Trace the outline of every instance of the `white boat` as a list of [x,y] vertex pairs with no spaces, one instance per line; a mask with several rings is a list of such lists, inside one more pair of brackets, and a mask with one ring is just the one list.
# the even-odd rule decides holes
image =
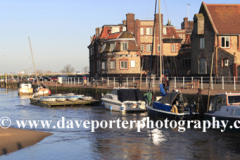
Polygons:
[[33,94],[33,90],[32,85],[31,83],[20,83],[18,91],[19,96],[20,95],[28,95]]
[[92,100],[94,98],[90,96],[83,96],[79,98],[83,99],[81,100]]
[[57,97],[56,100],[58,102],[62,102],[66,101],[66,98],[62,97]]
[[145,105],[143,94],[139,89],[118,88],[114,88],[111,93],[108,93],[104,96],[101,99],[106,109],[110,110],[123,112],[134,111],[144,111],[146,110]]
[[204,114],[205,118],[205,119],[210,121],[211,125],[218,125],[216,124],[212,124],[213,120],[213,116],[215,118],[215,122],[218,121],[228,121],[226,128],[226,130],[230,131],[239,132],[239,129],[235,128],[234,127],[234,122],[240,120],[240,93],[222,93],[214,96],[211,100],[209,108],[209,111]]
[[76,101],[80,98],[76,97],[78,98],[72,97],[74,98],[67,98],[68,101]]
[[50,96],[55,97],[59,97],[63,95],[61,94],[53,94]]
[[64,96],[74,96],[74,93],[66,93],[68,94],[64,94]]
[[56,100],[56,98],[50,97],[42,97],[41,96],[40,101],[47,102],[55,102]]

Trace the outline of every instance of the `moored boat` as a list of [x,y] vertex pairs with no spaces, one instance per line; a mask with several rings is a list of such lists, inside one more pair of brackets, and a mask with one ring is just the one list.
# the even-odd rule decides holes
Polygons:
[[19,84],[18,93],[20,95],[29,95],[33,94],[33,90],[32,85],[31,83],[24,82]]
[[41,96],[40,101],[47,102],[55,102],[56,100],[56,98],[52,97],[42,97]]
[[155,119],[164,119],[168,118],[170,120],[178,120],[195,119],[197,118],[199,113],[198,112],[196,108],[196,106],[189,104],[183,96],[182,93],[176,92],[172,92],[165,96],[160,99],[161,100],[155,101],[151,104],[153,105],[146,105],[148,116]]
[[240,93],[222,93],[214,96],[211,100],[209,108],[209,111],[204,114],[205,118],[205,119],[210,121],[211,125],[215,125],[217,124],[213,124],[213,117],[215,117],[215,122],[218,121],[228,121],[227,125],[225,129],[229,131],[239,132],[239,129],[235,128],[234,127],[234,122],[238,120],[240,120]]
[[110,110],[123,112],[136,111],[144,111],[146,110],[145,105],[144,96],[143,98],[143,93],[138,89],[119,88],[114,88],[111,93],[108,93],[104,96],[101,99],[106,109]]

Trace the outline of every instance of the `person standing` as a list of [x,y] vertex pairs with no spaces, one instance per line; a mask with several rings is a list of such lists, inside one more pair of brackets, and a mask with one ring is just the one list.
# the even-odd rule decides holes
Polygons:
[[119,87],[123,85],[122,84],[123,78],[121,74],[119,76]]
[[84,87],[86,87],[87,83],[87,79],[85,75],[83,78]]
[[202,97],[202,89],[200,88],[199,87],[198,92],[194,97],[194,101],[196,102],[197,108],[197,112],[199,112],[199,116],[201,116],[198,118],[202,118],[201,115],[202,117],[204,113],[204,109]]
[[95,74],[95,87],[97,87],[97,81],[99,77],[98,74]]

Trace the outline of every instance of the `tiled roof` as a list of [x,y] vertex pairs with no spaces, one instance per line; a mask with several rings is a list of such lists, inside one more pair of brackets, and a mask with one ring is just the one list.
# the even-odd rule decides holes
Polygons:
[[176,32],[175,28],[173,27],[166,27],[166,31],[167,33],[165,36],[163,33],[163,38],[173,38],[174,37],[176,39],[181,39]]
[[190,34],[186,34],[186,38],[184,44],[191,44],[191,35]]
[[218,34],[240,34],[240,4],[205,4],[203,1],[203,4],[207,10],[208,13],[210,17],[209,17],[213,24],[212,24]]
[[117,32],[119,33],[114,33],[107,36],[106,39],[107,40],[111,39],[115,39],[119,37],[119,35],[123,32]]
[[111,27],[109,27],[103,26],[103,28],[98,38],[101,39],[105,39],[109,34],[109,32],[107,31],[111,30]]

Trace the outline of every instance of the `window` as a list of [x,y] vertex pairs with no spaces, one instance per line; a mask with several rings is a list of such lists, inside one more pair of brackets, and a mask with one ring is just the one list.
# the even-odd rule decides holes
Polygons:
[[102,52],[105,50],[106,44],[103,44],[102,47]]
[[132,68],[135,67],[135,60],[131,60],[131,66]]
[[163,29],[163,35],[167,35],[167,31],[165,26]]
[[152,45],[147,45],[147,52],[151,52],[152,50]]
[[207,63],[205,59],[200,59],[199,62],[199,69],[198,67],[199,71],[198,69],[199,73],[200,74],[207,74]]
[[121,64],[121,69],[127,69],[127,61],[122,61],[120,62]]
[[228,67],[229,63],[228,65],[229,59],[223,59],[223,67]]
[[191,59],[182,59],[181,67],[184,68],[191,67]]
[[140,28],[140,35],[144,35],[144,28]]
[[176,49],[174,48],[176,48],[174,43],[173,45],[172,43],[172,52],[176,52]]
[[110,69],[115,69],[115,68],[116,64],[115,66],[116,62],[114,61],[110,61]]
[[126,42],[122,43],[121,44],[121,50],[127,51],[128,49],[128,43]]
[[204,38],[200,38],[200,49],[204,49],[205,47],[205,45]]
[[105,62],[102,62],[102,69],[105,69]]
[[140,48],[143,53],[144,51],[144,45],[141,45]]
[[126,27],[124,27],[123,26],[122,31],[126,31]]
[[160,52],[160,45],[158,45],[158,52]]
[[152,35],[152,28],[146,28],[146,35]]
[[230,37],[228,36],[224,36],[226,37],[221,37],[221,47],[224,48],[229,48],[230,46]]
[[228,102],[229,104],[236,103],[240,103],[240,96],[228,96]]
[[115,47],[115,43],[110,43],[110,51],[113,51]]

